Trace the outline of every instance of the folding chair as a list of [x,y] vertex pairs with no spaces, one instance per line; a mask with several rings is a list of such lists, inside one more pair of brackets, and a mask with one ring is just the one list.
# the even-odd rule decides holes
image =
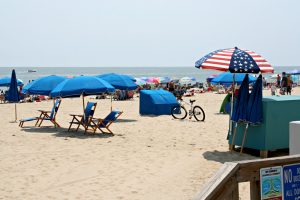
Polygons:
[[[97,119],[94,118],[91,123],[92,129],[93,127],[94,133],[95,133],[98,128],[102,133],[106,133],[113,134],[113,133],[109,128],[112,123],[116,121],[119,116],[124,112],[120,111],[111,111],[111,113],[107,115],[104,119],[99,118]],[[108,132],[103,131],[103,129],[106,129]]]
[[73,124],[77,125],[76,131],[78,131],[79,127],[82,126],[84,127],[85,132],[87,131],[90,124],[93,118],[94,113],[97,105],[97,103],[93,102],[88,102],[86,106],[84,111],[84,115],[69,114],[73,117],[68,130],[69,132]]
[[55,126],[59,127],[61,126],[57,123],[55,118],[61,103],[61,99],[57,99],[55,102],[53,107],[51,111],[39,110],[38,111],[40,112],[40,116],[38,117],[27,118],[19,120],[19,126],[22,127],[23,127],[24,122],[33,121],[37,120],[36,121],[35,126],[36,126],[40,127],[43,121],[46,120],[52,122]]

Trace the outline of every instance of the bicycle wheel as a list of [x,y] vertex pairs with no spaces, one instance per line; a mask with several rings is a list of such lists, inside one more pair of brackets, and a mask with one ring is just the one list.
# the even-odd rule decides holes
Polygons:
[[182,106],[175,106],[175,108],[174,106],[171,113],[172,115],[175,119],[185,119],[187,115],[187,113],[186,109]]
[[195,106],[193,109],[193,114],[196,120],[199,121],[204,121],[205,119],[205,114],[203,110],[200,106]]

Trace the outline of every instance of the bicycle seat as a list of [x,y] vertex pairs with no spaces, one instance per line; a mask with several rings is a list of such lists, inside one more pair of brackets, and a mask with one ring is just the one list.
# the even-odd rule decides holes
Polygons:
[[190,100],[190,103],[192,103],[196,101],[197,100]]

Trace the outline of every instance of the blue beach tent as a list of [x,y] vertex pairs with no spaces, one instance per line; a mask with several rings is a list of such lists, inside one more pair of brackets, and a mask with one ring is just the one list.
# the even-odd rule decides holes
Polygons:
[[178,105],[178,103],[174,95],[171,93],[167,91],[163,90],[141,90],[140,93],[140,114],[143,115],[169,115],[171,114],[171,110],[174,106]]

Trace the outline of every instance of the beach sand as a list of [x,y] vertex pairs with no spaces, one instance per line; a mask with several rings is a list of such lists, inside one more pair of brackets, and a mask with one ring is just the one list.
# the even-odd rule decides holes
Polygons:
[[[225,95],[209,93],[199,94],[192,98],[197,100],[196,104],[202,106],[206,113],[206,122],[198,122],[191,120],[180,121],[172,119],[172,116],[145,117],[139,116],[139,98],[129,101],[113,101],[113,108],[124,111],[119,120],[111,126],[114,136],[100,134],[94,135],[84,135],[83,131],[75,132],[66,132],[71,118],[68,114],[82,114],[82,100],[78,98],[63,100],[57,116],[57,120],[63,128],[53,128],[49,122],[45,122],[46,127],[38,128],[32,126],[34,122],[25,123],[25,128],[19,128],[17,123],[10,123],[14,118],[14,104],[0,104],[1,119],[0,124],[0,199],[110,199],[128,199],[132,200],[139,199],[153,200],[157,199],[172,200],[192,199],[208,180],[220,167],[224,162],[258,158],[247,154],[232,153],[228,152],[228,143],[226,139],[228,127],[228,115],[218,114],[221,103]],[[18,118],[24,118],[38,115],[37,109],[44,109],[49,110],[52,106],[52,101],[25,103],[18,104]],[[95,117],[105,117],[110,111],[110,100],[94,100],[86,96],[86,100],[98,102]],[[240,192],[242,199],[248,199],[249,185],[243,184]],[[300,94],[299,88],[294,90],[294,94]],[[268,96],[271,91],[264,91]]]

